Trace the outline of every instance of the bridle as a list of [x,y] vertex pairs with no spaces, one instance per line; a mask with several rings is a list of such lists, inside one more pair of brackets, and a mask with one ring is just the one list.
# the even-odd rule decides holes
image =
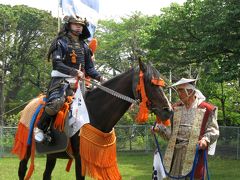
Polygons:
[[[135,105],[139,105],[140,106],[140,110],[143,105],[145,109],[146,108],[152,112],[154,112],[156,108],[155,108],[151,106],[151,102],[148,99],[147,95],[146,95],[144,79],[144,74],[140,69],[138,75],[139,76],[138,81],[138,83],[136,87],[133,87],[133,90],[137,91],[138,97],[135,96],[135,99],[132,98],[122,94],[98,83],[85,78],[82,79],[84,80],[91,83],[95,86],[107,93],[113,95],[113,96],[128,102]],[[165,83],[163,79],[154,77],[152,76],[151,82],[152,84],[160,87],[164,87],[165,85]]]

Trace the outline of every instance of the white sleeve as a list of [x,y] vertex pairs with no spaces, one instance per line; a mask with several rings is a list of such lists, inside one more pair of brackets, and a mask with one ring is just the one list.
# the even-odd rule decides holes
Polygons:
[[209,144],[212,144],[218,139],[219,135],[219,127],[217,121],[217,107],[209,116],[206,126],[205,131],[203,137]]

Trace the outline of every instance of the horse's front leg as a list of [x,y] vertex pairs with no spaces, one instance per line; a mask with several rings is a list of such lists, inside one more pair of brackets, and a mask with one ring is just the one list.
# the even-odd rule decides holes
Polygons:
[[30,145],[27,149],[27,153],[25,157],[20,161],[19,166],[18,172],[19,180],[24,180],[24,178],[26,174],[27,168],[27,164],[31,154],[31,147]]
[[43,180],[51,180],[51,175],[56,163],[56,158],[52,157],[51,155],[47,155],[46,167],[43,175]]
[[73,153],[75,160],[75,168],[76,180],[85,180],[85,178],[86,177],[82,176],[81,169],[81,161],[79,149],[79,145],[80,141],[79,137],[78,133],[79,135],[79,130],[77,133],[76,132],[72,138],[71,136],[71,144]]

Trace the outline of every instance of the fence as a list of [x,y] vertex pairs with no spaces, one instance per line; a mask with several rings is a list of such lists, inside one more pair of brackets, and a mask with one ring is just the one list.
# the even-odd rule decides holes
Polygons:
[[[120,125],[115,127],[115,130],[117,138],[117,151],[138,151],[153,152],[156,147],[153,136],[150,131],[150,125],[133,125],[129,126],[129,125],[124,126]],[[220,136],[218,140],[215,156],[218,156],[223,158],[240,159],[240,127],[225,127],[221,126],[220,129]],[[11,155],[11,150],[14,140],[14,136],[16,131],[16,127],[0,127],[0,157],[9,156]],[[163,151],[166,147],[167,143],[158,137],[158,139],[160,146]]]

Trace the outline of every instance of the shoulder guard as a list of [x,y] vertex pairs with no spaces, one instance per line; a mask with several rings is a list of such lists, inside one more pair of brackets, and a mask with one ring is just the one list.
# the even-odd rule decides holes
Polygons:
[[49,48],[47,56],[48,58],[48,62],[53,51],[57,49],[57,46],[58,38],[55,38],[52,42]]
[[65,55],[67,50],[67,40],[65,38],[61,38],[57,37],[59,38],[55,38],[52,42],[49,48],[48,55],[48,60],[49,60],[52,53],[59,47],[61,48],[63,54]]
[[63,37],[64,38],[60,38],[58,41],[58,44],[56,45],[60,46],[61,50],[62,50],[63,56],[65,56],[67,52],[68,48],[68,42],[69,40],[68,39]]

